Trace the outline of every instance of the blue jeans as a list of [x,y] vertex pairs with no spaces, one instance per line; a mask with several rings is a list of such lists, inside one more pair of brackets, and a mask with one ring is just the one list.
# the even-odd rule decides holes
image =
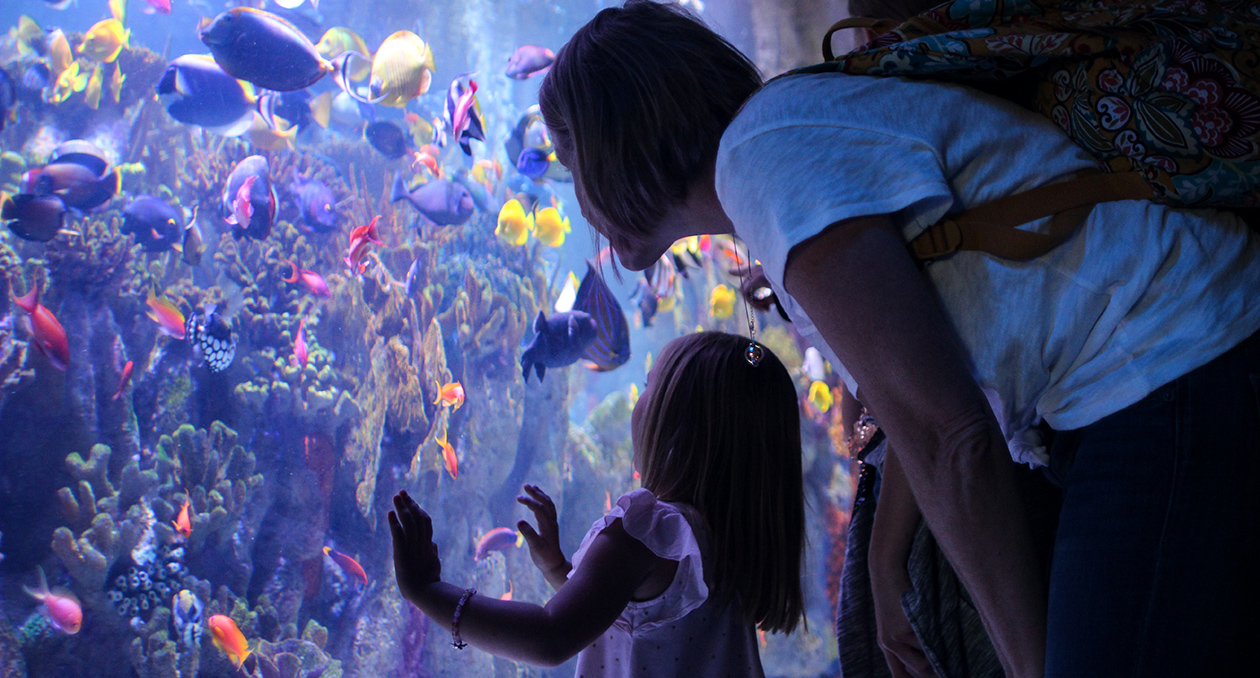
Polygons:
[[1260,676],[1260,431],[1260,332],[1217,359],[1161,387],[1140,402],[1081,429],[1058,433],[1052,445],[1050,474],[1065,490],[1051,568],[1046,677]]

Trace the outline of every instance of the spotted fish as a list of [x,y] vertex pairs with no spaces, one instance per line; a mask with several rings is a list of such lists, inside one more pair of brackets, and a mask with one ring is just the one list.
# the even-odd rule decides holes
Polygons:
[[204,314],[195,312],[189,314],[186,321],[185,336],[192,344],[212,372],[220,372],[226,370],[232,363],[235,357],[237,342],[236,336],[232,333],[230,323],[216,313],[216,307],[212,306]]

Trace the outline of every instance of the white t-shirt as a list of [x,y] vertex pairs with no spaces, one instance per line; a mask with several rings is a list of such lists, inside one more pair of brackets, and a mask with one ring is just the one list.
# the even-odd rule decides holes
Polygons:
[[704,564],[709,556],[709,537],[705,521],[693,507],[657,500],[648,489],[637,489],[620,497],[609,513],[595,521],[572,560],[574,570],[578,569],[593,539],[619,517],[627,534],[643,543],[657,556],[679,562],[674,578],[663,593],[650,601],[630,602],[610,629],[580,653],[575,678],[764,678],[752,624],[743,620],[738,598],[713,597],[704,577]]
[[[1028,429],[1044,418],[1055,430],[1077,429],[1140,400],[1144,395],[1230,349],[1260,328],[1260,242],[1233,213],[1210,210],[1173,210],[1143,200],[1099,204],[1072,238],[1045,256],[1030,262],[1007,261],[984,253],[961,252],[927,266],[926,273],[970,356],[974,377],[987,394],[1017,460],[1044,465],[1046,455]],[[943,216],[1095,167],[1094,161],[1046,117],[964,87],[891,78],[824,74],[780,78],[753,96],[724,134],[717,159],[716,186],[720,202],[755,259],[760,259],[778,297],[800,332],[828,358],[854,393],[858,386],[783,286],[784,267],[791,248],[838,221],[866,215],[891,214],[908,241]],[[1044,229],[1046,218],[1021,228]]]

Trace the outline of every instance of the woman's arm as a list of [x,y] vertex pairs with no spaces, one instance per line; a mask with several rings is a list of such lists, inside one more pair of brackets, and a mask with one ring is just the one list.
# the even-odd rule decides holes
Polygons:
[[1046,611],[1040,567],[1036,561],[1025,514],[1015,490],[1006,443],[986,399],[968,370],[968,359],[934,293],[908,255],[902,236],[886,215],[841,221],[790,251],[784,284],[862,387],[858,396],[880,415],[880,424],[896,449],[913,494],[931,530],[973,598],[1008,676],[1040,676],[1044,670]]
[[[626,533],[619,518],[594,538],[580,566],[545,606],[472,595],[461,611],[460,634],[465,641],[492,654],[541,666],[558,666],[597,639],[618,617],[639,585],[663,560]],[[451,629],[455,608],[464,590],[440,580],[440,564],[432,537],[432,521],[404,492],[395,497],[395,510],[388,515],[393,538],[396,575],[402,595],[445,629]]]

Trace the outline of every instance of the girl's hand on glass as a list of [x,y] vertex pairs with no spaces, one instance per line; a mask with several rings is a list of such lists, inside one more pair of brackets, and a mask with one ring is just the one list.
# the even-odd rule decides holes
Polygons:
[[550,580],[554,578],[564,579],[570,566],[561,550],[559,542],[557,513],[552,499],[538,487],[533,485],[522,485],[525,495],[517,496],[517,501],[532,511],[538,524],[537,532],[526,520],[518,521],[517,526],[529,547],[532,560],[538,569]]
[[392,538],[396,579],[403,597],[413,602],[428,585],[440,581],[441,567],[437,545],[432,541],[433,531],[431,519],[405,491],[400,491],[393,499],[395,510],[389,512],[387,516]]

